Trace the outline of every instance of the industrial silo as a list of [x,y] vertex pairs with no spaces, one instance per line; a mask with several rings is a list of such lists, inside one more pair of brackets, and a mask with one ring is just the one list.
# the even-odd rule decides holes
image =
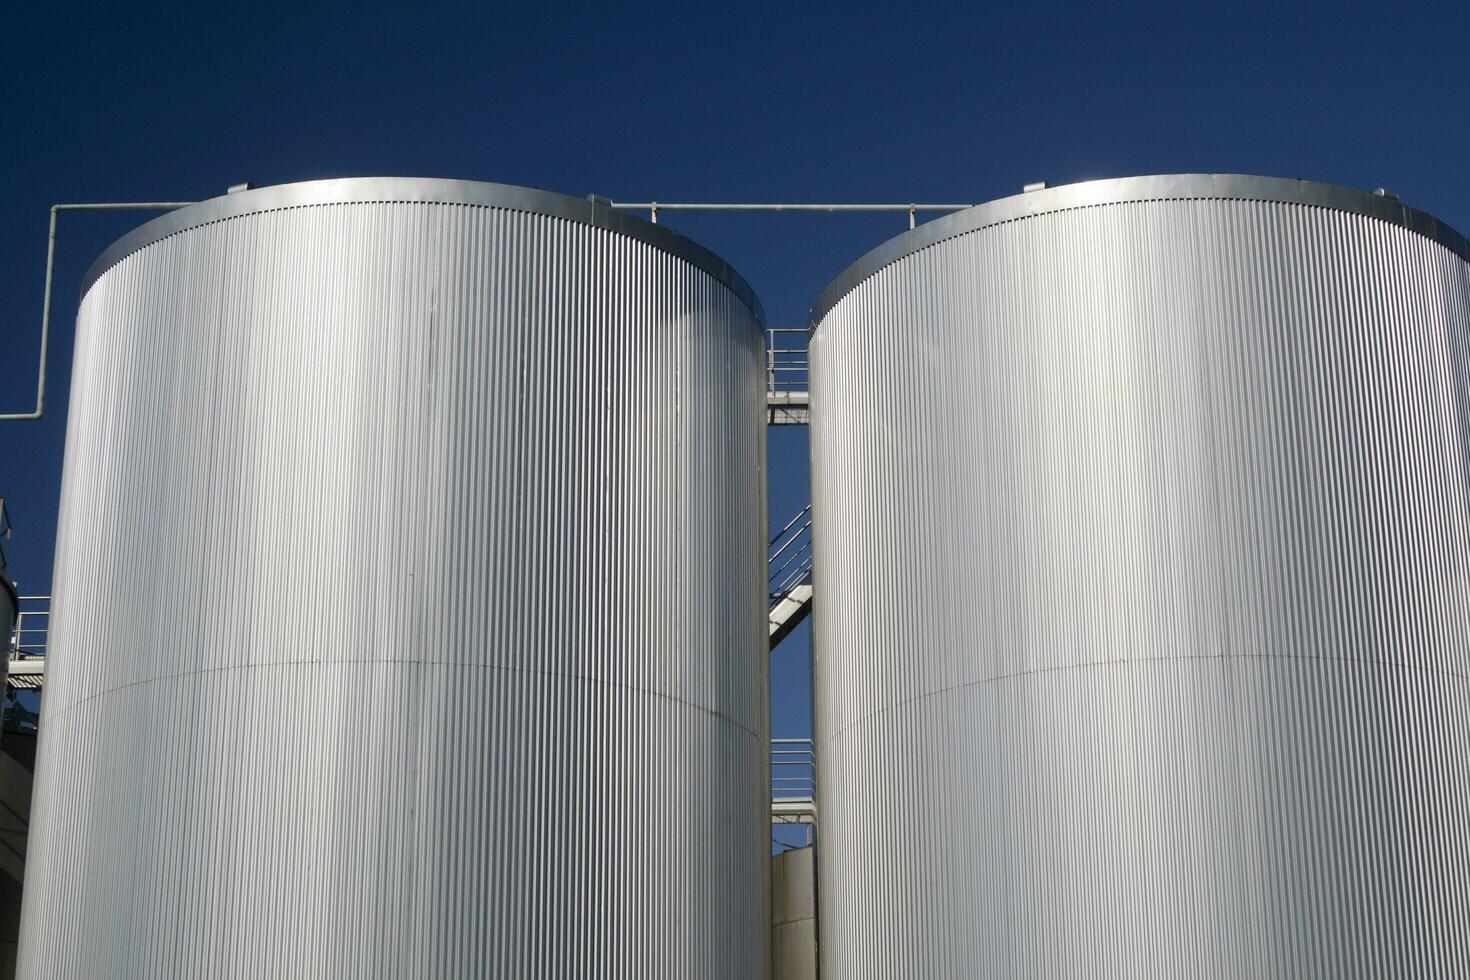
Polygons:
[[1470,748],[1466,686],[1470,647],[1470,269],[1466,239],[1393,197],[1289,180],[1197,174],[1098,181],[999,200],[919,227],[860,260],[824,292],[814,312],[812,345],[817,737],[822,835],[819,892],[824,976],[1340,977],[1470,974]]
[[769,958],[763,376],[761,313],[749,288],[723,261],[674,233],[591,202],[495,184],[413,179],[347,179],[272,187],[210,200],[151,222],[113,245],[87,275],[81,303],[56,568],[54,623],[20,957],[22,977],[182,977],[761,976]]

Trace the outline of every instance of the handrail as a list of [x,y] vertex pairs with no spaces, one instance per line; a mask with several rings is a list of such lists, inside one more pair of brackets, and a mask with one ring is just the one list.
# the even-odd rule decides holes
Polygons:
[[51,596],[47,595],[18,596],[19,605],[11,635],[6,638],[6,656],[10,660],[46,657],[49,641]]
[[816,758],[813,739],[808,738],[772,738],[771,743],[771,783],[773,800],[792,799],[811,799],[815,798],[816,776]]
[[808,517],[802,524],[789,534],[784,542],[775,551],[771,553],[768,559],[768,565],[773,564],[781,555],[784,551],[794,543],[801,539],[801,535],[811,527],[811,521]]
[[[770,813],[773,845],[783,850],[813,844],[818,822],[816,783],[816,756],[813,740],[809,738],[772,738],[770,742]],[[794,827],[800,830],[800,842],[784,839]]]
[[645,210],[649,212],[651,222],[657,224],[659,211],[714,212],[772,212],[843,213],[907,213],[909,228],[914,229],[918,212],[951,212],[969,209],[973,204],[903,203],[665,203],[650,201],[646,202],[608,202],[612,208],[622,210]]
[[[791,556],[776,572],[772,579],[775,584],[768,590],[774,595],[783,595],[802,582],[810,574],[812,565],[811,542],[809,537],[798,551]],[[797,566],[789,572],[785,571],[793,565]]]
[[800,511],[768,542],[768,546],[774,546],[793,526],[810,512],[811,508],[811,504],[809,504]]
[[[809,354],[807,342],[810,336],[810,328],[771,328],[767,330],[767,395],[781,393],[806,393],[809,388]],[[801,338],[798,346],[781,346],[784,340],[791,337]]]
[[782,527],[768,544],[768,591],[769,607],[773,608],[793,589],[810,579],[813,563],[811,505],[808,504]]

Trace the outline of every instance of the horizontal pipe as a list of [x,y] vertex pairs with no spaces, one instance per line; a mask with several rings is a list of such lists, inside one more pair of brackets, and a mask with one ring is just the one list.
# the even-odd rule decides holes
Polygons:
[[116,211],[139,210],[164,211],[178,210],[198,202],[121,202],[119,203],[82,203],[58,204],[53,207],[53,211]]
[[677,203],[647,202],[637,203],[615,202],[610,205],[615,209],[630,210],[673,211],[777,212],[908,212],[912,211],[933,212],[947,212],[966,210],[973,204],[817,204],[805,203],[787,204],[777,203]]

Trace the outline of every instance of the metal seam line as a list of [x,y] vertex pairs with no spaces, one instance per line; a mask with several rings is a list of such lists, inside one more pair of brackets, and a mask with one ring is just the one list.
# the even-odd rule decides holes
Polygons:
[[551,677],[642,694],[686,707],[725,721],[759,741],[765,741],[764,737],[725,713],[667,693],[626,683],[614,682],[599,678],[557,671],[533,670],[506,665],[489,665],[463,661],[424,661],[395,658],[365,660],[367,659],[325,659],[272,661],[241,665],[218,666],[149,677],[90,693],[65,706],[49,720],[58,721],[73,709],[109,695],[143,686],[203,675],[232,671],[312,665],[348,665],[415,664],[425,667],[452,667],[507,672],[526,676]]
[[881,715],[931,699],[961,691],[1007,680],[1120,665],[1175,663],[1179,662],[1236,660],[1310,662],[1345,664],[1363,667],[1393,667],[1470,682],[1470,677],[1460,672],[1418,664],[1364,658],[1313,656],[1281,654],[1208,655],[1129,658],[1060,665],[1037,669],[995,675],[920,694],[888,704],[855,719],[831,734],[833,740]]
[[54,257],[57,227],[57,214],[62,211],[178,210],[194,202],[128,202],[124,203],[91,203],[55,204],[50,210],[49,227],[38,369],[36,402],[34,411],[27,413],[0,414],[0,421],[35,421],[42,417],[44,409],[45,386],[54,267]]

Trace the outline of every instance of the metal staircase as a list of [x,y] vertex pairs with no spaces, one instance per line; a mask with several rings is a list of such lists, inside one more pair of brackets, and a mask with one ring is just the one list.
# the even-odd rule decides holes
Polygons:
[[813,559],[811,529],[811,504],[805,508],[789,521],[771,541],[769,547],[768,601],[771,650],[807,618],[813,605]]
[[[770,645],[772,650],[810,614],[813,596],[812,568],[811,509],[809,504],[781,529],[769,544],[769,578],[768,582]],[[769,425],[806,425],[810,423],[809,392],[809,330],[805,328],[775,328],[767,330],[767,421]]]
[[36,704],[22,704],[17,696],[19,691],[40,689],[44,675],[46,647],[49,634],[50,596],[17,596],[9,577],[5,542],[11,536],[11,526],[4,498],[0,498],[0,660],[0,682],[4,688],[3,711],[5,730],[35,732]]
[[[769,649],[774,649],[811,614],[814,598],[811,505],[805,506],[769,541],[768,553]],[[815,783],[816,757],[812,739],[771,739],[771,817],[773,846],[783,850],[810,845],[815,841],[817,815]],[[776,328],[767,331],[767,388],[766,409],[768,425],[810,425],[808,329],[801,328]]]

